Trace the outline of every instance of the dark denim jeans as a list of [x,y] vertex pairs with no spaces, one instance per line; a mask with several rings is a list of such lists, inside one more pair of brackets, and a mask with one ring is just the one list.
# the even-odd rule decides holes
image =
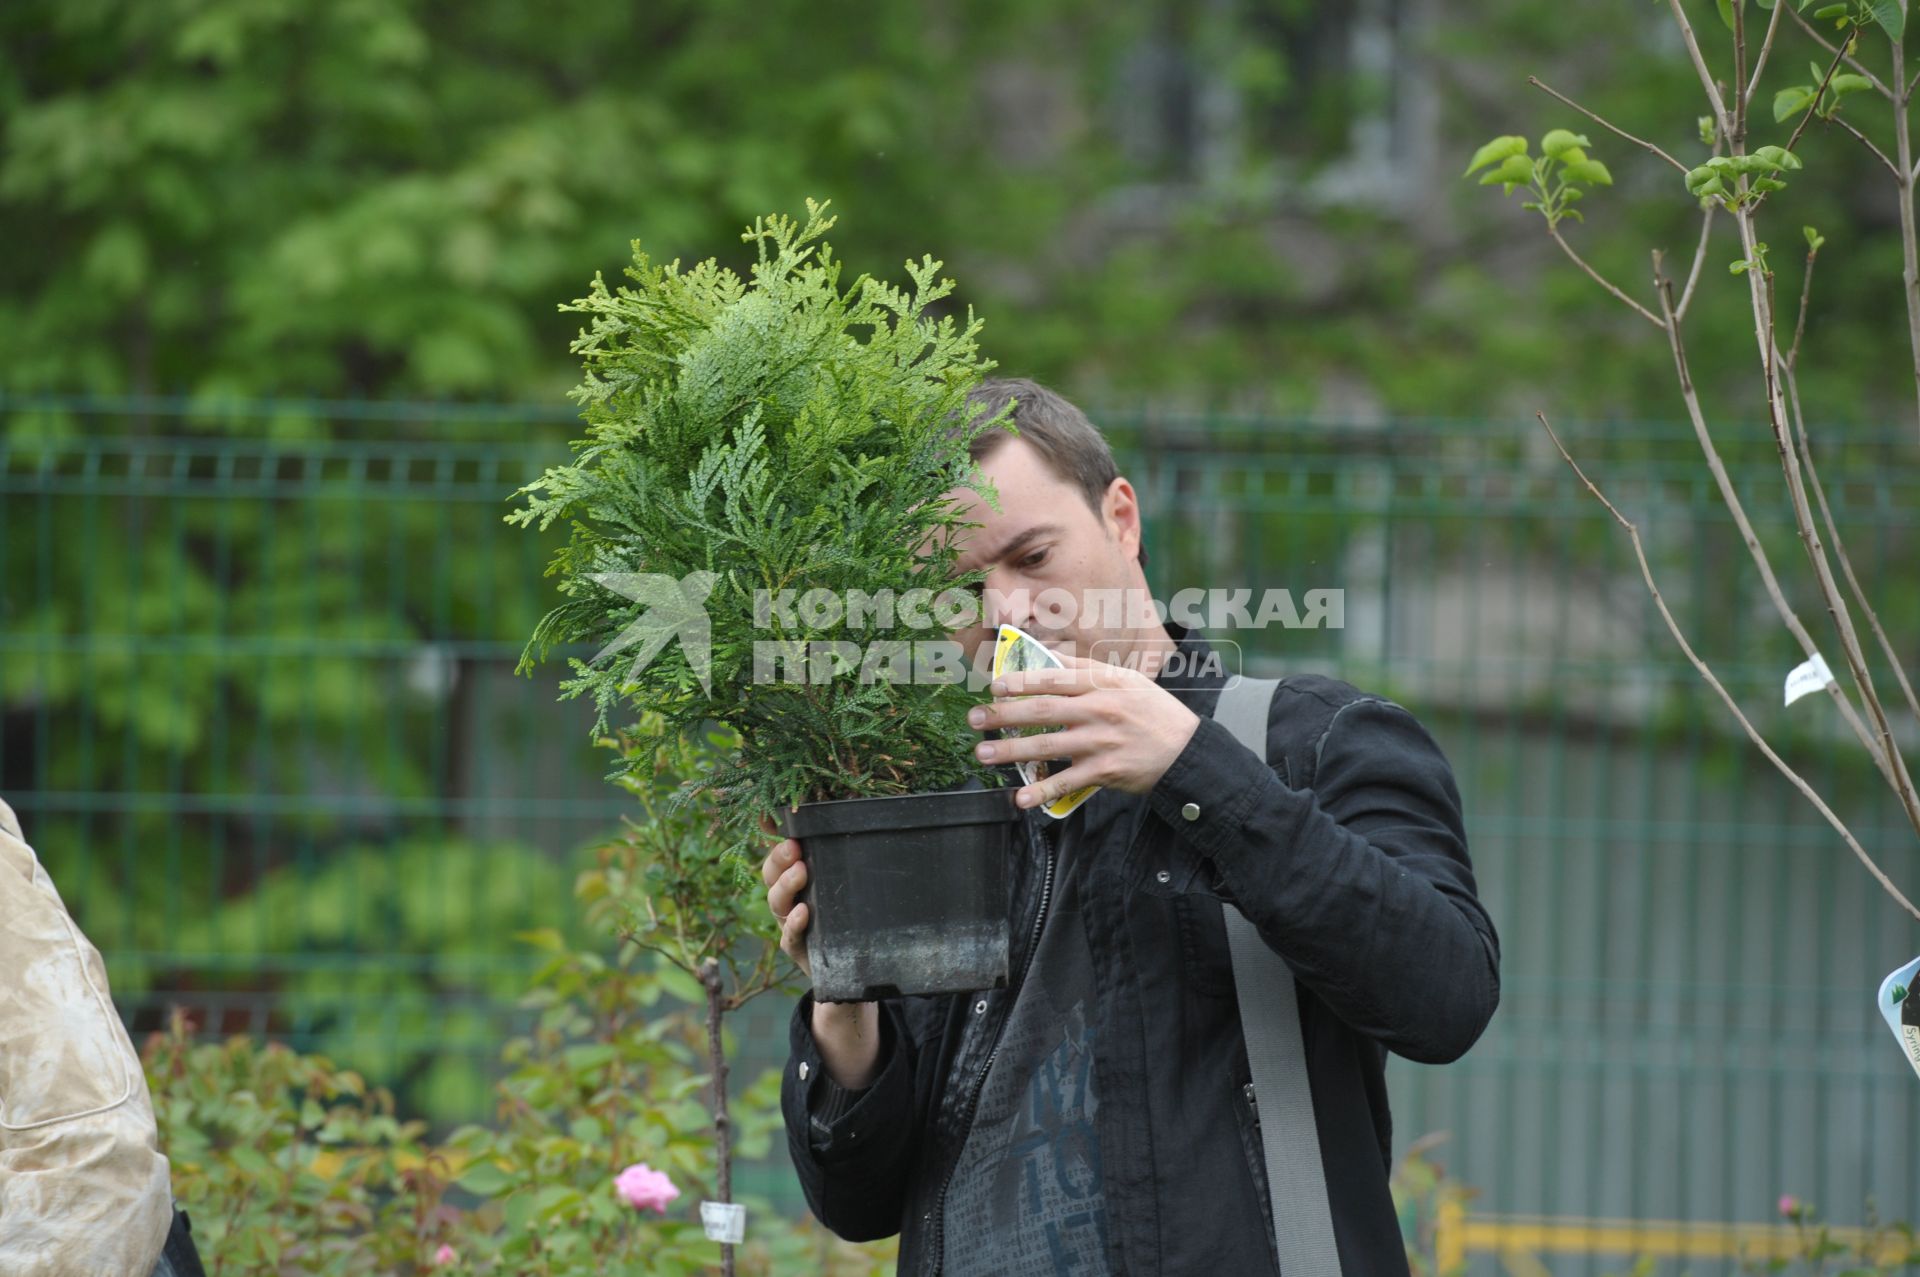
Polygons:
[[151,1277],[205,1277],[205,1272],[192,1239],[190,1222],[186,1213],[176,1208],[164,1249]]

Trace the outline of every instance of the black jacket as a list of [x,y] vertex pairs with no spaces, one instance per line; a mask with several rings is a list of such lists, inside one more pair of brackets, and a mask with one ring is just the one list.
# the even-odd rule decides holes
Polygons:
[[[1478,1039],[1498,1003],[1498,938],[1475,894],[1456,785],[1439,747],[1405,708],[1322,676],[1290,676],[1273,699],[1266,764],[1210,718],[1221,680],[1187,678],[1174,694],[1203,718],[1190,743],[1147,796],[1101,790],[1068,819],[1084,822],[1083,910],[1095,964],[1100,1149],[1114,1273],[1238,1277],[1277,1272],[1260,1140],[1220,901],[1234,902],[1296,973],[1305,1050],[1336,1236],[1345,1277],[1408,1272],[1388,1187],[1391,1123],[1383,1069],[1388,1050],[1426,1064],[1454,1061]],[[820,1105],[821,1059],[810,1031],[811,998],[797,1006],[781,1096],[791,1155],[813,1213],[838,1236],[860,1241],[902,1233],[899,1272],[923,1276],[939,1272],[943,1194],[1014,990],[882,1002],[882,1071],[845,1111]],[[1014,980],[1017,985],[1050,886],[1048,844],[1034,831],[1048,817],[1032,812],[1010,890]],[[1190,657],[1208,649],[1196,635],[1176,635]]]

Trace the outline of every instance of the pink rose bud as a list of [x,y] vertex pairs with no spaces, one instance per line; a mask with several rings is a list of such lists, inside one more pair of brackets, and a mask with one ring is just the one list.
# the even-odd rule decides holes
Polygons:
[[433,1266],[442,1268],[455,1266],[458,1262],[458,1254],[449,1244],[443,1243],[438,1248],[433,1257]]
[[1789,1194],[1783,1194],[1778,1200],[1778,1211],[1784,1217],[1793,1218],[1799,1214],[1802,1208],[1796,1198]]
[[615,1189],[635,1209],[652,1209],[664,1215],[670,1202],[680,1195],[680,1191],[671,1181],[665,1172],[653,1170],[644,1162],[627,1167],[614,1180]]

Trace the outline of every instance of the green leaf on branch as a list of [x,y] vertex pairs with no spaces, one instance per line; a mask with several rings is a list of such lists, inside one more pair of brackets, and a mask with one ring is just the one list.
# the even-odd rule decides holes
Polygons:
[[1546,155],[1558,159],[1566,159],[1569,152],[1591,145],[1588,138],[1564,129],[1554,129],[1545,134],[1541,140],[1541,149]]
[[618,1048],[611,1044],[602,1042],[580,1044],[566,1048],[561,1054],[568,1070],[578,1079],[583,1079],[610,1065],[619,1058]]
[[1482,176],[1479,185],[1502,184],[1509,195],[1516,186],[1531,184],[1535,176],[1533,165],[1523,154],[1513,154],[1502,161],[1499,167]]
[[1735,24],[1733,6],[1733,0],[1716,0],[1717,7],[1721,19],[1729,31],[1735,30]]
[[490,1161],[478,1161],[466,1168],[457,1181],[460,1187],[478,1196],[489,1198],[513,1183],[512,1177],[499,1166]]
[[1751,187],[1755,191],[1765,193],[1785,189],[1786,183],[1776,178],[1768,177],[1762,177],[1755,180]]
[[1807,242],[1810,254],[1817,253],[1826,241],[1824,236],[1820,235],[1812,225],[1803,226],[1803,233]]
[[1712,166],[1701,165],[1687,172],[1685,176],[1686,187],[1690,194],[1701,197],[1720,193],[1725,188],[1720,175]]
[[1829,84],[1829,91],[1837,96],[1870,88],[1872,82],[1864,76],[1851,73],[1839,73],[1834,76]]
[[681,1001],[694,1005],[703,1005],[707,997],[706,991],[694,977],[680,968],[662,963],[656,973],[656,978],[664,990]]
[[1610,172],[1602,162],[1594,159],[1583,159],[1574,163],[1570,163],[1565,166],[1565,175],[1568,180],[1582,181],[1592,185],[1609,186],[1613,184]]
[[1754,253],[1751,258],[1737,260],[1729,264],[1729,273],[1738,276],[1751,271],[1770,273],[1767,261],[1768,247],[1765,243],[1755,242]]
[[1511,135],[1496,138],[1480,147],[1475,153],[1469,166],[1463,176],[1470,176],[1478,170],[1490,164],[1497,164],[1515,157],[1524,157],[1528,149],[1528,142],[1524,137]]
[[1768,145],[1756,149],[1749,158],[1756,164],[1747,171],[1762,171],[1799,170],[1804,166],[1797,156],[1777,145]]
[[1905,0],[1865,0],[1867,9],[1873,19],[1885,32],[1890,40],[1898,42],[1902,39],[1906,14]]
[[[584,1204],[584,1197],[580,1190],[570,1185],[560,1184],[550,1184],[540,1188],[534,1198],[534,1218],[541,1222],[550,1224],[574,1213]],[[552,1238],[547,1243],[551,1247]]]

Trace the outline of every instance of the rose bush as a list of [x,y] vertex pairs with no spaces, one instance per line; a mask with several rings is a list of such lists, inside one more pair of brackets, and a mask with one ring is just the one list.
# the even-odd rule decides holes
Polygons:
[[[718,1197],[721,1160],[713,1099],[720,1014],[777,985],[787,970],[774,938],[738,887],[738,865],[718,848],[701,805],[673,801],[680,781],[712,758],[714,742],[677,742],[640,758],[632,741],[612,741],[631,765],[622,781],[642,811],[578,878],[575,893],[588,940],[576,945],[557,927],[523,937],[548,956],[521,1002],[532,1024],[503,1047],[494,1119],[430,1140],[424,1123],[401,1119],[390,1095],[325,1059],[244,1038],[196,1044],[183,1017],[149,1041],[144,1057],[175,1185],[213,1277],[422,1277],[433,1274],[593,1277],[611,1271],[706,1275],[720,1266],[722,1247],[705,1237],[697,1202]],[[746,1240],[734,1249],[740,1272],[858,1274],[892,1271],[892,1245],[856,1247],[750,1197]],[[780,1126],[777,1071],[769,1070],[727,1104],[727,1144],[743,1157],[765,1157]]]

